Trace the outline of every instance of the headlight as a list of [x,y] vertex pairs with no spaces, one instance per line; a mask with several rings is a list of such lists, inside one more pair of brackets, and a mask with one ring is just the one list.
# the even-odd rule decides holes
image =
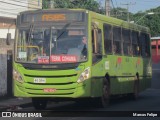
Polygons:
[[13,79],[21,83],[23,83],[24,82],[22,76],[21,75],[17,70],[13,69]]
[[89,78],[90,74],[90,67],[89,67],[85,69],[81,74],[78,80],[76,81],[79,83],[80,83]]

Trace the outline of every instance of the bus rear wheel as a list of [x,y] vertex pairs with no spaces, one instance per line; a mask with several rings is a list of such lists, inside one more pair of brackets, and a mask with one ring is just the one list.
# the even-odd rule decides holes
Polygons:
[[137,100],[139,93],[139,80],[138,76],[135,76],[134,88],[133,99],[136,100]]
[[47,100],[42,98],[32,98],[32,103],[35,109],[38,110],[44,110],[46,108],[47,104]]
[[136,75],[134,80],[133,93],[129,94],[129,98],[133,100],[137,100],[138,99],[139,91],[139,79],[137,75]]

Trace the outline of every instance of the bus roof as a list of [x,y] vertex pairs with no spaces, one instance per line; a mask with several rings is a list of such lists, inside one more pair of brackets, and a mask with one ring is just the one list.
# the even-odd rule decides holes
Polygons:
[[98,13],[92,12],[91,13],[93,18],[99,19],[100,18],[104,21],[114,25],[126,28],[136,30],[137,31],[150,32],[149,28],[133,23],[130,23],[126,21],[112,17],[106,16]]
[[20,14],[27,13],[33,13],[44,12],[57,11],[88,11],[84,9],[72,9],[60,8],[62,9],[57,8],[55,9],[44,9],[32,10],[28,10],[20,12]]
[[149,28],[136,24],[132,23],[130,23],[126,21],[112,17],[107,16],[91,11],[84,9],[64,9],[60,8],[62,9],[46,9],[32,10],[24,11],[19,14],[30,13],[34,13],[45,12],[49,12],[54,10],[55,11],[61,11],[59,10],[64,11],[83,11],[87,13],[90,13],[92,17],[92,18],[96,18],[97,19],[102,18],[100,19],[111,24],[122,27],[135,30],[137,31],[150,32]]

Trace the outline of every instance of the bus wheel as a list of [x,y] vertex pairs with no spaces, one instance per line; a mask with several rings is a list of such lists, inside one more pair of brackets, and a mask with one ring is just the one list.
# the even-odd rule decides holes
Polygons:
[[46,108],[47,104],[47,100],[46,99],[38,98],[32,98],[32,103],[35,109],[38,110],[44,110]]
[[110,86],[109,81],[105,78],[103,82],[102,93],[102,95],[99,102],[100,103],[100,107],[104,107],[104,108],[108,107],[110,99]]
[[137,75],[135,76],[134,89],[133,98],[135,101],[138,97],[139,91],[139,79]]
[[129,98],[133,100],[137,100],[139,92],[139,79],[137,75],[136,75],[134,80],[133,93],[129,94]]

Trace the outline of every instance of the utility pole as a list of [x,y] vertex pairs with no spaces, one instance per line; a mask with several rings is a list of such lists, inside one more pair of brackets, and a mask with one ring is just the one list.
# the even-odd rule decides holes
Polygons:
[[49,3],[49,8],[52,9],[54,8],[54,0],[50,0],[48,1]]
[[106,12],[106,16],[110,16],[110,0],[105,0],[105,4]]
[[121,4],[122,5],[128,6],[127,7],[127,21],[130,22],[130,18],[129,15],[130,17],[129,12],[129,6],[131,5],[135,5],[137,3],[133,3],[129,2],[131,3]]

